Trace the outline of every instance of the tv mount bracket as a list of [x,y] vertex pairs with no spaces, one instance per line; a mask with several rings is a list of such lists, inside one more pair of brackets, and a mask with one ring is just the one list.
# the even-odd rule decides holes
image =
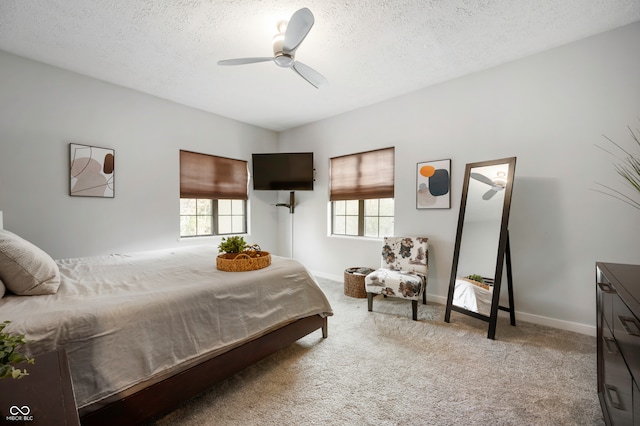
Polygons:
[[294,213],[295,201],[295,192],[291,190],[290,195],[289,204],[283,203],[278,203],[274,205],[277,207],[285,207],[289,208],[289,213],[292,214]]

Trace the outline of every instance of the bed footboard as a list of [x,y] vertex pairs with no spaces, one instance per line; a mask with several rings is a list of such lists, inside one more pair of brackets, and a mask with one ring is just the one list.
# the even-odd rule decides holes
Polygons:
[[81,425],[136,425],[148,421],[169,411],[180,403],[193,397],[220,381],[232,375],[287,346],[317,329],[321,329],[323,338],[328,336],[328,322],[326,317],[314,315],[296,321],[263,336],[199,364],[104,407],[81,416]]

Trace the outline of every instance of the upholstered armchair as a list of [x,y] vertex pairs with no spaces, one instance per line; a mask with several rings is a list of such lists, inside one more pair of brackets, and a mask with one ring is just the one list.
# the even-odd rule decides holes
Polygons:
[[381,267],[365,277],[365,285],[368,301],[368,311],[372,311],[373,298],[377,293],[386,296],[407,299],[412,301],[412,319],[417,321],[417,302],[422,298],[423,304],[426,304],[426,290],[428,271],[428,237],[385,237],[381,255]]

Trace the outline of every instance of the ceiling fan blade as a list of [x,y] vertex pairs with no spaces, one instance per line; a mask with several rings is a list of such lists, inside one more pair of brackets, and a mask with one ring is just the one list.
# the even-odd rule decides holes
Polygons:
[[319,89],[328,85],[326,78],[312,68],[300,62],[297,61],[293,63],[291,68],[299,75],[315,87]]
[[272,61],[275,59],[272,57],[255,57],[251,58],[243,58],[233,59],[221,60],[217,62],[218,65],[225,66],[240,65],[263,62]]
[[471,173],[470,176],[475,179],[479,181],[488,185],[493,186],[495,185],[493,181],[485,176],[479,173]]
[[289,55],[293,55],[301,43],[305,38],[311,29],[314,23],[314,17],[311,11],[307,8],[302,8],[294,13],[289,22],[286,29],[283,44],[282,52]]
[[492,188],[486,192],[482,197],[483,200],[489,200],[498,192],[493,188]]

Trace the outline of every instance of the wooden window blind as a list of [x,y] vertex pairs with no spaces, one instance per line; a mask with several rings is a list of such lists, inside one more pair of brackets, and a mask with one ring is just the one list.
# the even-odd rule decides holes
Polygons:
[[247,162],[245,161],[180,150],[180,198],[232,199],[248,200],[248,175]]
[[384,198],[394,198],[394,147],[330,158],[330,201],[347,200],[358,200]]

